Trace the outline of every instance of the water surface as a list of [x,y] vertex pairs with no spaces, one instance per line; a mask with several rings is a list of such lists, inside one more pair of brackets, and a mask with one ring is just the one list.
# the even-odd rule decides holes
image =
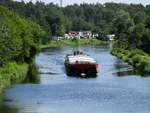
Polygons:
[[[4,94],[3,105],[3,109],[0,113],[150,113],[150,77],[143,77],[139,75],[132,74],[132,67],[126,63],[118,59],[110,54],[110,50],[109,46],[86,46],[84,47],[65,47],[61,49],[46,49],[41,52],[36,58],[36,63],[39,68],[40,76],[40,84],[23,84],[15,85],[7,90]],[[97,78],[85,79],[71,77],[67,77],[65,73],[64,64],[64,59],[66,54],[77,49],[83,50],[86,53],[94,57],[100,65],[100,72]]]

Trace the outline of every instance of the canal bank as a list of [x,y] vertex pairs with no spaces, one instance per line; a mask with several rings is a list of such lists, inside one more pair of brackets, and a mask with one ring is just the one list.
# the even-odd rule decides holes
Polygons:
[[2,5],[3,3],[0,6],[0,92],[13,84],[19,83],[23,81],[26,77],[28,75],[30,64],[32,60],[36,54],[39,49],[38,45],[39,45],[42,39],[40,38],[45,37],[46,34],[44,30],[37,24],[28,20],[23,17],[18,15]]
[[56,40],[52,40],[48,43],[40,46],[41,49],[48,48],[61,48],[65,46],[77,46],[92,45],[102,45],[110,43],[107,41],[102,41],[95,38],[93,39],[68,39]]
[[17,64],[16,62],[12,62],[10,63],[9,63],[3,67],[0,68],[0,93],[5,89],[12,85],[13,84],[19,83],[23,81],[23,79],[24,81],[28,73],[28,69],[29,65],[25,63],[23,64]]
[[141,50],[137,49],[127,49],[129,50],[121,49],[113,49],[111,53],[121,59],[133,66],[135,71],[143,75],[149,75],[150,73],[150,58],[149,54],[148,54]]
[[19,64],[15,62],[10,62],[12,63],[9,63],[3,67],[0,68],[0,92],[1,94],[4,90],[5,89],[15,84],[21,83],[23,82],[38,83],[39,80],[38,75],[38,70],[35,64],[34,63],[26,64],[28,63]]

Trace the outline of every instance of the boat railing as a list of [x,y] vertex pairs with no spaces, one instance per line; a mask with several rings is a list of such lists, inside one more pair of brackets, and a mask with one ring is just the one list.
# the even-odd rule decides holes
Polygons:
[[73,55],[83,55],[83,52],[79,51],[75,51],[74,50]]

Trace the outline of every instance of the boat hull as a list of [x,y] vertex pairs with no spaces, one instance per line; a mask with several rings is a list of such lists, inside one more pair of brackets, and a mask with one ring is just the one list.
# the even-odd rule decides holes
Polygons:
[[83,77],[84,78],[97,77],[98,70],[99,66],[98,64],[65,64],[66,70],[66,72],[68,76]]

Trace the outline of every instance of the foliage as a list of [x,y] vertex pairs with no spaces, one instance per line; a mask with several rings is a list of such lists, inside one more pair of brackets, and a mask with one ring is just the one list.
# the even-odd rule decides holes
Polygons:
[[123,59],[123,60],[128,62],[129,63],[138,70],[138,72],[142,73],[143,74],[150,74],[150,56],[148,54],[141,50],[137,49],[131,49],[127,50],[121,49],[116,49],[112,51],[112,54],[115,55],[121,59]]
[[75,30],[75,31],[90,30],[94,32],[94,33],[98,33],[100,34],[98,38],[98,39],[107,40],[106,37],[107,34],[116,34],[116,36],[120,46],[124,48],[125,47],[137,47],[142,49],[145,51],[150,52],[150,48],[147,43],[150,43],[149,36],[150,38],[150,7],[148,4],[145,8],[143,5],[139,4],[126,4],[118,3],[120,4],[114,3],[106,3],[103,5],[98,3],[96,4],[88,4],[84,3],[79,5],[76,4],[68,6],[61,8],[57,5],[52,4],[54,3],[45,4],[44,2],[38,1],[35,4],[30,1],[31,2],[26,3],[22,1],[20,2],[15,1],[11,0],[0,0],[0,4],[5,6],[22,16],[23,16],[28,19],[37,23],[47,32],[47,36],[41,41],[45,44],[51,40],[51,36],[53,35],[58,36],[62,36],[70,31]]
[[0,65],[4,64],[4,63],[11,58],[10,55],[11,57],[11,52],[13,48],[12,41],[10,36],[10,32],[6,26],[2,25],[0,25],[1,26],[0,31]]
[[38,68],[34,62],[33,62],[28,65],[28,69],[29,69],[26,77],[25,82],[35,83],[39,83],[40,82],[40,78]]
[[2,90],[3,89],[15,83],[18,83],[23,81],[26,77],[28,70],[28,65],[26,64],[18,64],[14,62],[10,62],[12,63],[9,63],[2,68],[1,66],[0,71],[0,93]]
[[89,45],[94,45],[107,44],[107,42],[106,41],[102,41],[95,39],[71,39],[67,40],[69,39],[65,39],[63,40],[57,40],[59,41],[55,40],[54,40],[49,43],[45,45],[41,45],[40,47],[41,49],[48,48],[62,48],[62,47],[67,45],[74,46]]
[[38,50],[38,46],[40,45],[42,39],[40,38],[44,37],[45,33],[40,27],[40,26],[32,22],[19,17],[19,16],[5,8],[1,6],[0,7],[0,65],[2,66],[8,62],[14,60],[18,62],[29,62],[33,57]]

